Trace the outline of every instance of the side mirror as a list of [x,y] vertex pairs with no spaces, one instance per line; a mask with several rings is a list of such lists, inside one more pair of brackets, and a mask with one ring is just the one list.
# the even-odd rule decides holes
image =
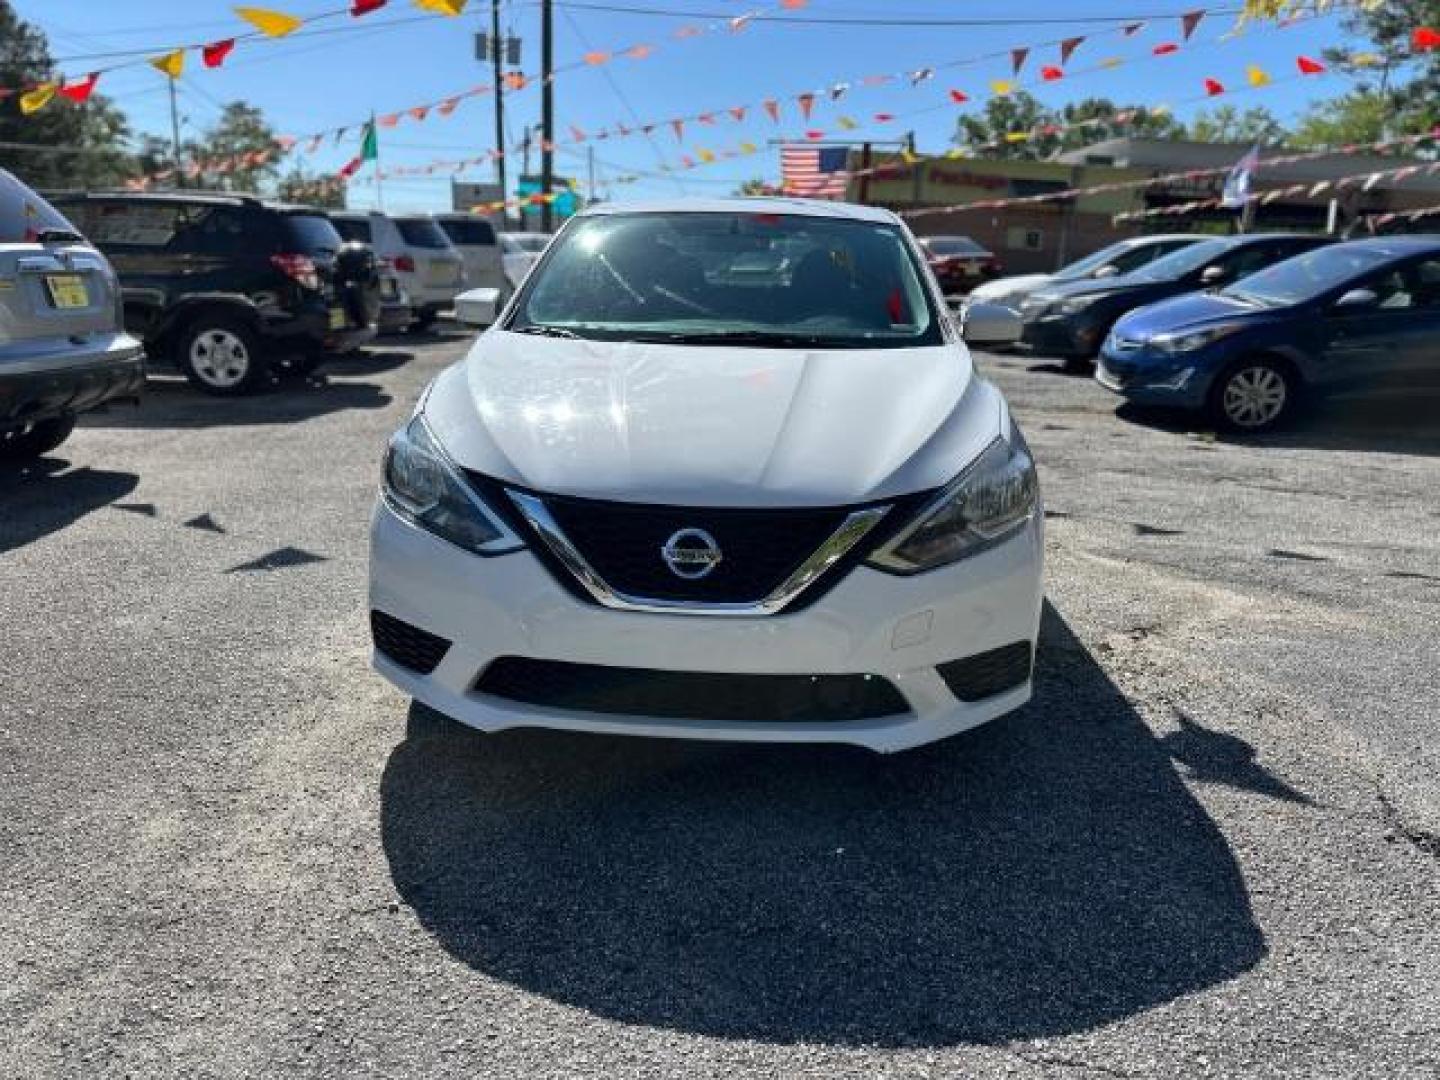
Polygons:
[[1217,265],[1213,265],[1205,268],[1202,272],[1199,280],[1202,286],[1212,286],[1217,285],[1227,280],[1229,276],[1228,272],[1222,267]]
[[981,302],[969,305],[964,311],[961,326],[962,336],[967,343],[975,345],[1012,345],[1020,339],[1022,326],[1019,314],[1012,309],[1002,305]]
[[1373,308],[1379,304],[1379,295],[1372,290],[1363,288],[1357,288],[1344,293],[1336,302],[1334,308],[1341,310],[1351,310]]
[[1093,272],[1092,277],[1096,279],[1105,279],[1115,277],[1120,275],[1120,271],[1118,267],[1113,264],[1107,264],[1100,267]]
[[501,311],[500,290],[493,288],[475,288],[462,293],[455,298],[454,305],[456,319],[463,324],[473,327],[488,327],[496,321]]

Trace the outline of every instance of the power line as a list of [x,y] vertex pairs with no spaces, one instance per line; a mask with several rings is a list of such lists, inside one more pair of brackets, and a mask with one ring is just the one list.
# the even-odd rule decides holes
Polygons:
[[[1124,25],[1132,22],[1179,18],[1186,12],[1175,11],[1159,13],[1136,13],[1119,16],[1080,16],[977,18],[920,18],[770,15],[756,14],[749,17],[749,22],[777,24],[865,27],[901,29],[931,27],[1004,27],[1026,25]],[[693,19],[736,19],[735,12],[715,12],[597,3],[586,0],[556,0],[558,7],[610,13]],[[1206,15],[1225,16],[1242,14],[1243,8],[1207,9]]]

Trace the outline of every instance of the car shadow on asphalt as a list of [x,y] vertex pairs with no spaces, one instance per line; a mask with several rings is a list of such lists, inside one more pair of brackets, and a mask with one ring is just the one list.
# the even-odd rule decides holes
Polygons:
[[393,399],[380,385],[370,382],[328,379],[324,370],[310,378],[281,378],[256,393],[228,399],[202,393],[180,377],[150,377],[138,405],[123,404],[83,415],[79,420],[82,427],[113,428],[202,428],[216,426],[268,425],[292,423],[348,410],[385,408]]
[[86,515],[124,498],[138,487],[139,477],[133,473],[91,469],[87,467],[70,469],[66,460],[56,457],[46,457],[22,466],[0,466],[0,553],[17,549],[67,527]]
[[1258,963],[1267,951],[1236,862],[1218,828],[1178,778],[1168,753],[1053,608],[1047,606],[1034,703],[1005,720],[925,749],[887,758],[845,748],[754,747],[521,732],[482,737],[415,706],[405,740],[389,758],[382,781],[382,838],[398,893],[449,954],[489,976],[607,1018],[725,1038],[849,1045],[926,1046],[1033,1038],[1088,1030],[1234,978]]
[[[1219,441],[1236,444],[1345,452],[1381,452],[1440,457],[1440,390],[1416,389],[1412,391],[1338,397],[1312,402],[1282,430],[1262,435],[1218,434]],[[1115,414],[1123,420],[1170,433],[1187,433],[1212,429],[1208,421],[1195,413],[1175,410],[1143,408],[1127,402],[1118,407]]]

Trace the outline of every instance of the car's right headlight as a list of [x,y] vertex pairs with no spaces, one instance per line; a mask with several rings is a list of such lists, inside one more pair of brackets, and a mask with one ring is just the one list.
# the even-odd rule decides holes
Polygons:
[[451,543],[479,555],[499,555],[522,548],[524,544],[508,526],[487,507],[463,479],[420,414],[415,416],[407,426],[394,434],[386,451],[383,470],[383,493],[387,503],[399,516]]
[[1025,441],[1012,420],[1008,435],[999,437],[908,526],[869,560],[875,567],[899,574],[913,574],[945,566],[997,545],[1019,531],[1036,513],[1040,498],[1035,465]]

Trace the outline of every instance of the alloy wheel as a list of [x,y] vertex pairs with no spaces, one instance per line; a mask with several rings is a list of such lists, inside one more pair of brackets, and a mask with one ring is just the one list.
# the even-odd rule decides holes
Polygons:
[[250,370],[251,360],[249,348],[239,336],[227,329],[215,328],[200,332],[192,340],[189,352],[189,361],[197,376],[209,385],[224,389],[234,388],[245,379]]
[[1271,366],[1255,366],[1236,371],[1227,382],[1223,392],[1222,405],[1226,417],[1237,427],[1251,429],[1264,427],[1273,423],[1285,409],[1288,396],[1288,387],[1284,376]]

